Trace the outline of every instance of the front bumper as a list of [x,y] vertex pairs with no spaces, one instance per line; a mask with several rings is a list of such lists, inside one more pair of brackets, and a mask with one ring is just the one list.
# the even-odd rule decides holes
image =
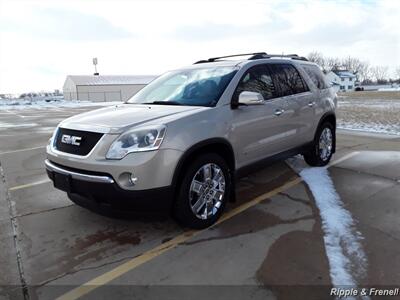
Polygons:
[[71,168],[60,165],[49,160],[45,160],[46,172],[56,188],[68,193],[69,198],[77,204],[95,211],[119,211],[123,212],[130,211],[156,211],[165,212],[170,210],[173,197],[173,190],[172,186],[143,190],[127,190],[120,188],[118,184],[114,181],[113,177],[108,174],[97,172],[90,172]]
[[[150,151],[134,153],[129,154],[121,160],[111,160],[105,159],[109,146],[114,140],[116,136],[106,135],[102,138],[102,142],[97,144],[88,156],[78,156],[56,150],[50,145],[47,148],[47,159],[55,164],[71,168],[82,170],[85,172],[106,173],[124,190],[139,191],[150,189],[160,188],[171,185],[176,167],[182,155],[182,151],[173,149],[160,149],[156,151]],[[133,174],[137,179],[134,185],[128,182],[129,174]]]
[[[108,175],[100,175],[88,174],[82,173],[78,171],[72,171],[72,169],[59,166],[56,164],[46,159],[45,162],[46,169],[48,173],[48,174],[52,174],[56,173],[60,175],[64,175],[73,179],[78,180],[97,183],[107,183],[111,184],[115,182],[114,181],[112,177]],[[54,181],[54,178],[50,177],[53,181]]]

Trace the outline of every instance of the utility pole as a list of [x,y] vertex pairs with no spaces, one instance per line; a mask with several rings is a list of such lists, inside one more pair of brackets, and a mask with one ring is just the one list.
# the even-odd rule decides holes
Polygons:
[[95,70],[94,76],[95,75],[99,75],[98,71],[97,70],[98,59],[97,58],[93,58],[93,63]]

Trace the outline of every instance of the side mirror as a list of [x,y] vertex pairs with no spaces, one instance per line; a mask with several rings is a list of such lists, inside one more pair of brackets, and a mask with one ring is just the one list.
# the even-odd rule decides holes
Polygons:
[[247,91],[244,91],[239,94],[238,104],[241,105],[259,105],[264,103],[265,102],[263,97],[260,93]]

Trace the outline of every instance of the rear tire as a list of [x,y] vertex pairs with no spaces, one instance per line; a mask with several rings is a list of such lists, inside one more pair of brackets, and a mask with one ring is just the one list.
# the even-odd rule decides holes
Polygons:
[[173,208],[173,214],[175,218],[181,225],[196,229],[200,229],[208,227],[215,223],[222,214],[227,201],[230,195],[232,186],[232,180],[231,171],[225,160],[217,154],[213,153],[208,153],[199,156],[187,167],[180,182],[177,193],[177,198]]
[[319,127],[317,131],[314,139],[313,144],[309,152],[308,152],[303,155],[306,162],[308,164],[311,166],[324,166],[328,164],[333,154],[336,137],[335,136],[335,130],[332,124],[328,122],[325,122]]

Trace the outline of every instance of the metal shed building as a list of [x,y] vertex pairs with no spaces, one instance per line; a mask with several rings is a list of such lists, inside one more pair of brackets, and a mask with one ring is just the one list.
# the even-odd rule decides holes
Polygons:
[[142,76],[130,75],[68,75],[65,81],[63,88],[64,99],[69,100],[83,100],[99,102],[112,101],[125,101],[136,93],[156,77],[157,76],[146,75]]

